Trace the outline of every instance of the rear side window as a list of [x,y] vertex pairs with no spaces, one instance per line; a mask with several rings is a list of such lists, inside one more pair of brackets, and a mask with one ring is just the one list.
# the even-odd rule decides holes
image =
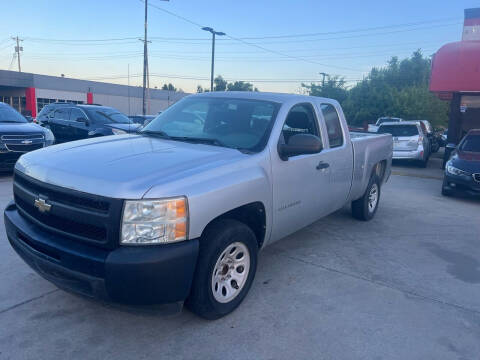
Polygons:
[[71,110],[70,119],[72,121],[76,121],[80,118],[85,118],[85,116],[82,111],[76,108],[72,108]]
[[417,126],[413,125],[383,125],[378,128],[378,133],[388,133],[395,137],[407,137],[412,136],[419,135],[418,129]]
[[334,106],[330,104],[321,104],[321,108],[325,121],[327,129],[330,146],[330,148],[340,147],[344,144],[343,133],[341,123],[337,112]]

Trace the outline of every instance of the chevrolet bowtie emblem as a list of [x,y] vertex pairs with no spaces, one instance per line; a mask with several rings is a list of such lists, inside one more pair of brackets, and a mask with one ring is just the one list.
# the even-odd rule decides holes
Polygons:
[[32,144],[33,141],[31,140],[24,140],[20,142],[23,144],[26,145]]
[[35,199],[34,204],[35,207],[42,213],[50,211],[52,205],[47,203],[45,199],[41,198],[37,198],[39,199]]

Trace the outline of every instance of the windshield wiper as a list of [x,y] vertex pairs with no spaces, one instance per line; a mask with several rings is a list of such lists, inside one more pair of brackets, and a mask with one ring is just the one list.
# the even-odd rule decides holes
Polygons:
[[224,147],[228,147],[228,146],[219,140],[215,138],[192,137],[191,137],[174,136],[170,137],[174,140],[196,143],[203,143]]
[[167,139],[173,139],[172,137],[165,132],[161,130],[154,131],[150,130],[146,130],[138,132],[138,134],[142,134],[159,137]]

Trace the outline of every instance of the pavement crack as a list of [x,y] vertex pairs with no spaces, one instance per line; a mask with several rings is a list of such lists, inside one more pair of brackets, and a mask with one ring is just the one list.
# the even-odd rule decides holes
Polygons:
[[373,280],[363,276],[357,275],[340,270],[332,268],[322,265],[300,259],[296,257],[283,254],[277,254],[283,256],[291,260],[297,261],[305,264],[309,265],[331,272],[339,274],[345,276],[368,282],[375,285],[385,287],[402,293],[413,297],[447,306],[455,308],[464,311],[480,315],[480,310],[469,308],[458,304],[427,296],[418,293],[414,291],[402,289],[388,283]]
[[34,301],[40,299],[53,293],[59,291],[59,289],[55,289],[48,292],[38,296],[21,302],[11,306],[4,309],[0,310],[0,314],[2,314],[9,311]]

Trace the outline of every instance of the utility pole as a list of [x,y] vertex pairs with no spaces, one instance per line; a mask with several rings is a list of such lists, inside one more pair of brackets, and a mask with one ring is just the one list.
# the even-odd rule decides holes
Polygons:
[[324,87],[325,83],[325,78],[328,76],[330,76],[326,73],[322,72],[318,74],[322,75],[323,79],[322,77],[322,87]]
[[20,41],[23,41],[23,39],[19,39],[18,34],[16,37],[12,37],[13,40],[16,41],[15,52],[17,54],[18,66],[18,71],[21,72],[21,66],[20,55],[20,51],[23,51],[23,46],[22,48],[19,44]]
[[146,106],[147,84],[148,62],[148,50],[147,46],[148,42],[147,37],[148,12],[148,0],[145,0],[145,11],[144,32],[144,36],[143,40],[141,39],[138,40],[143,41],[144,45],[144,52],[143,75],[143,96],[142,111],[143,115],[146,115]]
[[212,50],[211,69],[211,85],[210,90],[212,93],[214,89],[213,85],[214,81],[214,65],[215,47],[215,39],[216,35],[222,36],[227,34],[223,33],[225,32],[218,32],[213,29],[214,28],[208,27],[203,27],[202,30],[210,32],[212,35]]

